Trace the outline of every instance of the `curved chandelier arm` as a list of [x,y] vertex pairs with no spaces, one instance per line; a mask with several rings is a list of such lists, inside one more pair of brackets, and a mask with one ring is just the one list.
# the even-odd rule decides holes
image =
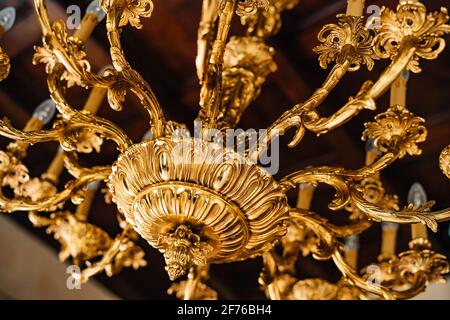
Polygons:
[[348,264],[341,248],[335,247],[332,257],[334,263],[346,279],[362,290],[362,296],[372,300],[372,297],[367,297],[366,293],[368,292],[379,296],[389,300],[403,300],[412,298],[425,290],[427,286],[427,277],[421,272],[417,272],[415,280],[409,289],[402,291],[397,291],[372,282],[360,276],[357,271]]
[[317,235],[321,242],[321,244],[314,254],[314,258],[327,259],[332,258],[336,265],[344,276],[347,276],[359,288],[378,295],[382,296],[387,299],[393,299],[394,297],[387,288],[377,286],[367,282],[361,277],[356,272],[345,260],[344,256],[341,252],[343,248],[342,244],[336,240],[336,234],[331,230],[327,224],[323,224],[322,221],[309,214],[306,214],[299,210],[293,210],[289,212],[292,220],[307,226],[309,228]]
[[337,226],[331,223],[325,218],[311,211],[302,209],[292,208],[290,212],[292,218],[294,223],[300,223],[304,225],[307,225],[310,229],[315,228],[315,231],[324,234],[328,231],[332,233],[333,237],[344,238],[349,237],[353,235],[357,235],[363,232],[369,228],[373,223],[369,220],[365,219],[361,219],[356,222],[349,225],[343,226]]
[[[62,21],[58,21],[52,26],[47,10],[45,0],[35,0],[36,11],[39,19],[44,36],[44,43],[45,49],[40,51],[49,51],[51,55],[65,67],[73,80],[80,85],[93,87],[96,86],[108,88],[108,100],[112,108],[116,110],[120,110],[125,98],[126,90],[129,89],[136,94],[141,101],[141,103],[148,111],[150,115],[152,128],[155,136],[162,136],[164,132],[164,126],[165,122],[162,110],[157,100],[150,87],[142,77],[134,70],[130,66],[123,55],[120,44],[118,31],[124,8],[125,6],[129,10],[136,10],[136,15],[139,17],[140,7],[130,8],[121,0],[116,1],[108,7],[108,21],[107,25],[109,37],[111,42],[111,53],[115,69],[119,72],[118,73],[112,72],[107,73],[103,76],[90,72],[90,65],[86,58],[85,52],[81,50],[81,45],[75,40],[68,36],[65,30],[65,25]],[[41,52],[36,62],[45,61],[43,57],[48,53],[43,54]],[[104,10],[107,6],[103,5]],[[122,11],[117,8],[121,7]]]
[[308,183],[314,185],[318,183],[325,183],[333,181],[334,182],[352,180],[360,180],[372,176],[392,164],[398,157],[392,153],[387,153],[371,164],[355,170],[347,170],[343,168],[323,167],[310,168],[298,171],[291,174],[280,180],[280,184],[285,191],[287,191],[303,183]]
[[80,277],[80,283],[86,283],[91,277],[96,275],[102,272],[110,266],[114,260],[121,250],[121,246],[122,246],[129,240],[127,236],[132,229],[132,227],[127,224],[125,228],[122,230],[121,234],[116,237],[111,245],[107,251],[103,255],[101,260],[88,267],[81,272]]
[[31,144],[53,141],[59,141],[65,129],[62,125],[56,125],[51,129],[47,130],[31,131],[27,132],[14,128],[11,124],[9,120],[5,118],[6,119],[0,119],[0,135],[10,139]]
[[[375,101],[388,89],[403,70],[407,69],[417,73],[421,72],[419,65],[419,58],[431,60],[436,59],[445,47],[445,40],[440,37],[450,32],[450,26],[445,23],[449,20],[446,8],[441,8],[440,12],[427,13],[424,5],[418,1],[413,2],[401,0],[396,12],[386,8],[382,10],[380,30],[373,41],[374,53],[377,58],[391,58],[392,62],[375,83],[366,82],[355,98],[351,100],[335,114],[327,118],[321,118],[317,112],[297,106],[287,112],[267,130],[268,135],[263,142],[268,143],[279,131],[282,135],[288,128],[297,127],[297,132],[289,146],[293,147],[299,143],[307,129],[319,134],[327,133],[345,123],[355,116],[363,109],[376,110]],[[339,26],[331,25],[324,28],[323,32],[332,30],[329,44],[323,35],[318,39],[325,43],[317,48],[321,56],[321,63],[323,66],[340,56],[344,47],[349,45],[348,41],[342,39],[351,39],[352,33],[347,32]],[[346,44],[340,47],[332,46],[334,39],[339,39],[339,43]],[[354,43],[350,43],[357,52],[358,48]]]
[[375,204],[371,203],[365,199],[363,194],[354,188],[349,188],[350,195],[352,203],[367,216],[372,219],[379,222],[391,222],[401,224],[405,224],[422,223],[426,225],[435,232],[437,232],[438,226],[438,222],[445,221],[450,219],[450,208],[446,210],[434,212],[429,212],[434,203],[433,201],[428,202],[424,205],[415,207],[409,206],[399,211],[391,210],[386,210]]
[[[375,100],[384,93],[401,73],[409,62],[413,59],[415,50],[413,48],[408,50],[402,50],[399,55],[385,71],[375,84],[370,81],[365,82],[356,96],[345,105],[329,117],[321,117],[319,113],[314,109],[322,103],[324,98],[328,95],[329,91],[323,89],[323,87],[317,90],[315,94],[320,93],[319,97],[323,97],[322,101],[313,96],[304,104],[295,106],[294,108],[286,112],[275,122],[268,129],[262,145],[269,143],[277,134],[283,135],[289,129],[293,127],[297,128],[294,138],[289,144],[291,148],[297,146],[303,138],[307,129],[319,135],[327,133],[346,123],[365,109],[372,110],[376,109]],[[339,79],[331,80],[326,79],[332,84],[336,85]],[[342,67],[335,67],[340,73],[343,73]]]
[[201,84],[205,76],[205,71],[210,55],[209,55],[215,30],[219,7],[219,0],[203,0],[201,18],[198,31],[197,49],[196,66],[197,76]]
[[[318,237],[322,241],[314,254],[315,259],[332,259],[346,280],[361,289],[363,297],[366,297],[366,293],[371,293],[387,299],[407,299],[412,297],[423,291],[426,287],[427,283],[427,279],[422,272],[418,272],[414,282],[410,288],[404,291],[396,291],[382,285],[369,281],[360,275],[346,260],[343,249],[343,245],[335,239],[339,236],[333,226],[327,223],[323,223],[323,219],[318,219],[317,216],[303,210],[294,209],[290,211],[290,215],[293,221],[301,224],[312,230]],[[368,298],[373,300],[373,297]],[[363,230],[357,230],[362,232]]]
[[130,147],[133,143],[131,140],[122,129],[110,121],[86,112],[81,112],[71,107],[66,100],[62,91],[63,87],[61,77],[63,71],[62,68],[56,68],[56,70],[48,76],[48,85],[51,96],[55,103],[58,110],[62,115],[66,119],[77,124],[81,124],[85,127],[89,128],[96,132],[98,132],[107,138],[113,141],[118,145],[118,149],[123,152]]
[[94,173],[98,171],[106,171],[111,170],[111,166],[96,166],[89,168],[83,167],[79,164],[78,159],[78,154],[75,152],[65,152],[64,163],[64,165],[67,170],[74,178],[78,179],[83,176],[86,175]]
[[[76,180],[69,181],[66,185],[64,190],[46,199],[35,202],[25,198],[13,199],[8,198],[0,191],[0,210],[5,212],[22,211],[48,211],[56,207],[71,198],[71,197],[85,186],[91,182],[96,181],[106,180],[111,172],[111,167],[105,167],[100,170],[91,171],[87,171]],[[0,181],[3,181],[4,175],[0,176]]]
[[[121,45],[120,34],[121,27],[126,24],[123,19],[125,8],[128,10],[134,10],[128,7],[124,0],[115,0],[106,4],[105,1],[101,1],[104,10],[107,11],[107,19],[106,26],[111,48],[110,49],[111,56],[114,67],[119,74],[120,81],[108,91],[108,99],[113,109],[120,110],[124,101],[126,90],[129,89],[139,98],[142,105],[148,112],[150,116],[151,128],[154,138],[158,138],[164,135],[165,119],[162,109],[153,91],[150,86],[137,71],[132,68],[126,58]],[[148,12],[145,16],[150,16],[153,6],[150,0],[148,1],[150,8]],[[139,16],[139,8],[135,8],[134,14]],[[138,21],[134,26],[140,29],[141,25]],[[144,6],[146,1],[143,1]]]
[[[320,118],[318,114],[315,110],[326,98],[333,89],[340,81],[349,69],[351,62],[348,58],[341,64],[337,64],[333,67],[328,76],[320,88],[316,89],[312,96],[303,103],[298,105],[286,112],[267,129],[267,135],[263,137],[263,145],[269,143],[277,133],[283,135],[289,129],[293,127],[298,128],[293,139],[289,144],[289,147],[294,147],[298,145],[303,138],[306,128],[312,131],[315,131],[315,125],[319,118],[322,122],[333,123],[339,121],[343,116],[344,112],[342,111],[349,112],[346,110],[340,110],[334,115],[328,118]],[[305,117],[309,114],[311,116],[310,121],[305,121]],[[313,118],[316,119],[314,123]]]
[[[65,31],[65,24],[61,21],[56,22],[53,26],[49,17],[46,5],[46,0],[34,0],[35,8],[42,30],[44,43],[52,52],[59,62],[63,64],[69,73],[70,73],[81,83],[86,86],[98,86],[108,88],[116,82],[116,79],[110,75],[106,76],[101,76],[89,71],[89,68],[86,67],[87,62],[79,58],[81,52],[84,56],[84,52],[79,49],[75,43],[69,39]],[[68,51],[76,51],[76,55]]]
[[224,0],[222,4],[220,4],[221,10],[218,11],[219,16],[216,37],[213,42],[209,58],[206,64],[206,69],[204,73],[204,77],[202,84],[200,98],[200,110],[198,118],[206,123],[206,126],[210,127],[215,125],[218,119],[220,103],[220,97],[222,90],[222,79],[224,54],[232,20],[236,6],[237,0]]
[[287,190],[301,183],[309,183],[315,185],[322,183],[332,186],[336,191],[335,199],[330,203],[329,208],[332,210],[339,210],[344,208],[347,204],[352,203],[363,213],[369,218],[379,222],[383,221],[403,224],[422,223],[426,225],[435,232],[437,231],[437,222],[450,220],[450,208],[441,211],[429,212],[434,202],[429,202],[422,206],[408,206],[401,210],[389,210],[366,200],[363,193],[358,188],[356,182],[368,177],[372,176],[393,162],[397,157],[391,153],[384,155],[371,165],[358,170],[346,170],[342,168],[337,168],[323,167],[307,169],[291,174],[280,181],[280,185]]

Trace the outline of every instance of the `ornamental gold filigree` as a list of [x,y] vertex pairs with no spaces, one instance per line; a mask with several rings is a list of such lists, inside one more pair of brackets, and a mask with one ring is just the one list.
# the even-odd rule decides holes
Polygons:
[[374,66],[374,60],[378,59],[373,50],[373,37],[369,30],[365,27],[365,23],[362,17],[347,16],[342,14],[338,16],[339,24],[329,24],[323,27],[318,35],[318,39],[322,44],[313,49],[319,56],[320,66],[326,70],[329,63],[334,62],[342,64],[347,60],[351,61],[350,71],[354,71],[358,70],[362,64],[366,65],[368,70],[372,70]]
[[446,282],[444,277],[450,272],[449,264],[446,257],[431,250],[430,251],[431,245],[428,241],[421,239],[416,239],[409,243],[410,250],[400,253],[396,265],[400,276],[405,282],[414,283],[418,274],[425,276],[428,282],[437,282],[444,283]]
[[[170,248],[167,258],[168,268],[172,278],[186,272],[192,264],[200,264],[193,251],[198,244],[202,263],[221,263],[235,261],[257,256],[272,247],[274,242],[286,232],[287,207],[286,198],[273,178],[262,169],[233,151],[212,143],[206,143],[201,140],[193,139],[170,140],[165,138],[139,143],[120,156],[114,167],[108,182],[114,201],[125,216],[129,224],[135,227],[136,231],[153,246],[165,253]],[[177,229],[182,226],[182,234],[196,233],[186,239],[177,235]],[[160,239],[173,239],[179,246],[175,246]],[[209,245],[214,250],[206,250]],[[237,179],[244,183],[236,184]]]
[[167,291],[169,295],[176,295],[177,298],[181,300],[218,300],[218,294],[215,290],[210,287],[205,283],[208,279],[209,266],[204,266],[191,268],[187,279],[173,284]]
[[251,103],[259,94],[262,86],[269,74],[275,72],[277,67],[273,59],[274,53],[274,49],[268,46],[261,40],[255,37],[232,37],[228,43],[224,55],[223,88],[221,102],[222,114],[218,120],[224,122],[224,126],[233,127],[239,122],[243,113]]
[[60,242],[61,246],[59,257],[62,262],[71,257],[76,264],[90,260],[104,253],[111,244],[111,239],[108,234],[101,229],[91,224],[79,221],[69,212],[58,212],[54,213],[48,218],[44,217],[32,212],[29,216],[32,223],[37,227],[47,227],[46,232],[50,234],[54,234],[54,238]]
[[97,134],[94,130],[89,129],[85,130],[77,131],[72,138],[76,139],[75,145],[77,146],[76,151],[82,153],[91,153],[94,151],[98,153],[100,152],[101,147],[103,143],[103,138]]
[[[90,261],[95,258],[106,255],[113,244],[113,241],[108,234],[97,226],[78,220],[71,212],[60,212],[52,213],[49,218],[40,215],[35,212],[29,212],[29,218],[35,227],[47,227],[46,232],[50,234],[54,234],[54,238],[61,244],[61,249],[59,254],[59,258],[62,262],[71,257],[75,265],[85,264],[89,268],[92,264]],[[107,275],[112,276],[118,273],[125,267],[131,267],[137,269],[146,265],[146,261],[143,259],[144,253],[141,248],[135,245],[132,241],[128,240],[122,244],[118,252],[104,268]]]
[[8,77],[10,72],[11,67],[10,64],[10,59],[6,52],[0,46],[0,81],[2,81]]
[[17,158],[5,152],[0,151],[0,174],[2,177],[2,186],[7,186],[13,189],[16,193],[20,194],[19,188],[21,184],[25,183],[29,180],[29,176],[27,167],[20,162]]
[[308,279],[306,280],[298,281],[293,287],[292,298],[296,300],[331,300],[336,297],[338,291],[338,287],[324,280],[320,279]]
[[449,145],[442,151],[440,156],[439,161],[440,168],[445,175],[450,179],[450,145]]
[[152,0],[126,0],[121,2],[125,4],[119,24],[120,27],[126,26],[128,24],[138,29],[142,28],[141,18],[149,18],[153,12],[154,6]]
[[[245,111],[259,95],[268,76],[276,70],[275,49],[267,44],[267,38],[276,34],[281,26],[281,13],[294,7],[299,0],[204,0],[198,35],[197,74],[201,89],[199,119],[204,122],[203,131],[192,139],[186,125],[165,119],[163,111],[151,87],[127,59],[121,41],[122,28],[129,26],[140,29],[143,25],[141,20],[152,15],[154,5],[151,0],[101,0],[94,4],[97,14],[104,10],[112,65],[99,74],[92,73],[84,45],[86,38],[68,34],[64,21],[51,22],[44,0],[33,0],[43,35],[43,45],[35,47],[33,62],[45,64],[50,95],[59,114],[48,129],[42,129],[53,120],[44,113],[34,114],[24,130],[18,130],[6,119],[0,119],[0,135],[13,140],[0,155],[0,209],[4,212],[27,211],[34,226],[44,228],[61,243],[60,260],[71,259],[82,268],[80,278],[82,284],[101,271],[112,277],[124,268],[138,269],[147,266],[143,250],[135,243],[140,236],[164,255],[168,275],[172,281],[187,274],[187,278],[171,286],[167,292],[181,299],[218,299],[218,293],[207,285],[210,265],[262,257],[263,268],[258,280],[261,287],[269,299],[338,299],[409,299],[421,292],[432,282],[441,282],[450,269],[446,257],[433,251],[425,235],[411,240],[409,250],[395,254],[395,248],[381,252],[375,264],[358,269],[355,258],[358,248],[354,239],[377,222],[414,225],[420,223],[436,231],[439,222],[450,220],[450,208],[432,212],[434,201],[410,203],[400,209],[398,196],[388,194],[383,185],[381,172],[400,158],[421,154],[418,143],[425,141],[427,134],[423,119],[413,114],[404,106],[394,105],[365,125],[362,139],[372,139],[377,150],[367,151],[366,165],[354,170],[330,166],[310,167],[292,173],[278,180],[259,164],[273,139],[293,128],[297,128],[290,147],[298,145],[308,130],[320,135],[325,134],[346,123],[364,109],[376,111],[376,101],[390,88],[399,91],[393,84],[406,68],[420,73],[419,58],[435,60],[445,47],[444,35],[450,32],[446,8],[431,14],[418,0],[400,0],[397,10],[383,9],[379,29],[372,32],[367,29],[362,17],[339,15],[336,23],[326,25],[317,36],[321,44],[314,49],[323,68],[333,65],[322,85],[306,100],[298,103],[276,120],[259,138],[258,148],[247,147],[242,153],[217,141],[204,139],[209,128],[220,133],[236,127]],[[95,114],[102,99],[89,99],[83,111],[70,105],[66,96],[71,86],[81,86],[106,95],[110,108],[119,111],[126,107],[126,94],[134,94],[149,114],[149,132],[137,144],[116,124]],[[330,116],[320,116],[320,106],[349,71],[356,71],[364,64],[370,71],[378,58],[392,58],[391,62],[376,81],[366,81],[358,92]],[[89,211],[100,183],[106,183],[105,202],[116,204],[118,211],[111,214],[122,230],[115,236],[89,222]],[[45,173],[32,178],[24,164],[29,146],[46,142],[59,142],[60,149]],[[321,261],[331,260],[343,275],[337,283],[297,276],[299,254]],[[337,191],[327,208],[348,215],[348,221],[337,226],[325,215],[309,208],[314,188],[320,184],[332,187]],[[78,161],[80,154],[99,153],[106,139],[115,143],[119,155],[111,164],[84,168]],[[309,198],[296,208],[289,207],[287,195],[290,190],[306,185],[311,187]],[[439,161],[443,173],[450,178],[450,145],[441,154]],[[243,36],[230,36],[231,25],[236,11],[245,29]],[[8,75],[10,61],[4,50],[0,50],[0,81]],[[58,178],[63,169],[73,177],[59,190]],[[73,213],[62,209],[69,200],[78,207]],[[84,21],[94,27],[99,21],[92,16]],[[309,194],[300,187],[299,194]]]
[[396,154],[401,158],[408,154],[412,156],[422,154],[417,144],[426,140],[427,134],[427,129],[423,126],[425,119],[416,116],[404,107],[399,105],[391,106],[385,113],[377,115],[374,122],[365,124],[366,129],[363,133],[363,139],[372,138],[376,147],[382,152],[390,152]]
[[[386,210],[399,210],[398,199],[398,195],[391,195],[386,192],[381,182],[378,178],[374,177],[370,177],[362,180],[356,187],[363,195],[365,199],[369,202],[374,204]],[[352,220],[358,220],[363,216],[363,212],[359,209],[353,203],[349,203],[346,210],[352,213],[349,218]]]
[[402,252],[397,255],[387,256],[380,256],[379,261],[376,265],[372,265],[362,270],[364,279],[375,281],[399,294],[407,295],[414,295],[413,292],[418,292],[422,291],[431,283],[446,283],[444,276],[450,272],[449,265],[446,257],[431,250],[431,245],[428,240],[419,238],[414,240],[409,243],[409,250]]
[[[80,43],[73,38],[68,36],[65,23],[61,20],[57,20],[52,26],[52,30],[56,39],[64,48],[67,52],[68,55],[72,56],[83,70],[89,72],[90,70],[90,64],[86,58],[88,58]],[[61,63],[55,53],[52,46],[52,42],[44,37],[44,42],[43,46],[35,46],[35,53],[33,59],[33,64],[38,64],[40,63],[45,64],[45,70],[47,74],[52,74],[57,64]],[[67,86],[70,87],[74,85],[82,85],[82,81],[67,70],[62,73],[62,79],[67,80]]]
[[20,185],[20,190],[19,192],[21,196],[31,199],[31,201],[35,202],[49,198],[53,196],[57,193],[57,188],[51,182],[38,178],[32,178],[25,182]]
[[[269,6],[274,0],[238,0],[240,1],[235,1],[237,2],[236,13],[240,16],[241,16],[255,15],[259,8],[267,9]],[[220,0],[219,4],[219,8],[224,8],[227,1],[230,1],[228,0]]]
[[427,13],[426,6],[418,1],[405,0],[401,0],[396,12],[388,8],[383,8],[381,15],[381,26],[375,39],[375,53],[381,58],[388,58],[395,59],[399,53],[402,45],[407,41],[414,43],[415,52],[413,57],[408,63],[407,67],[411,72],[418,73],[422,71],[419,65],[419,58],[430,60],[436,59],[445,47],[445,42],[442,36],[450,32],[450,25],[446,24],[449,18],[447,9],[442,7],[439,12]]

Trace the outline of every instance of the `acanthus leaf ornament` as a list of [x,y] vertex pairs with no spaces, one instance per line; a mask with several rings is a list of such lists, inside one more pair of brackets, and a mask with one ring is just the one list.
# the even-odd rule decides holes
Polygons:
[[442,151],[440,156],[439,161],[440,168],[445,175],[450,179],[450,145],[449,145]]
[[390,152],[396,154],[400,159],[407,154],[412,156],[421,154],[421,150],[418,148],[417,144],[426,140],[427,135],[427,131],[423,124],[425,121],[423,118],[415,116],[408,110],[404,106],[396,105],[391,107],[384,113],[377,115],[374,122],[365,124],[366,129],[363,133],[363,139],[372,138],[376,147],[382,152],[386,153]]
[[8,186],[12,188],[16,192],[14,193],[20,194],[19,188],[21,184],[25,183],[30,180],[27,167],[24,165],[14,156],[0,150],[0,174],[2,177],[2,186]]
[[405,41],[412,42],[415,49],[413,57],[407,64],[407,69],[415,73],[421,72],[419,65],[419,59],[421,58],[429,60],[436,59],[445,47],[445,42],[442,36],[450,32],[450,25],[446,24],[449,18],[447,9],[442,7],[439,12],[427,13],[426,6],[418,1],[405,0],[401,0],[397,8],[396,12],[388,8],[383,8],[381,15],[381,26],[374,42],[375,53],[381,58],[390,58],[394,60],[398,55],[401,48]]
[[[259,8],[265,9],[267,10],[270,4],[276,0],[238,0],[237,3],[236,13],[240,16],[248,16],[256,14]],[[225,8],[225,2],[228,0],[220,0],[219,4],[219,8],[223,10],[224,6]]]
[[209,265],[200,266],[192,267],[189,272],[187,279],[173,284],[167,291],[169,295],[175,294],[178,299],[191,300],[218,300],[218,293],[212,288],[207,285],[206,282],[208,279]]
[[[52,28],[53,34],[66,51],[71,56],[76,60],[79,67],[86,72],[90,72],[90,63],[88,62],[86,54],[83,49],[81,44],[74,39],[68,36],[68,35],[64,21],[58,20],[53,24]],[[44,42],[43,46],[35,46],[35,54],[33,58],[33,63],[36,64],[40,63],[45,64],[45,70],[47,74],[51,74],[60,62],[54,52],[51,39],[46,39],[44,36]],[[72,73],[67,70],[65,70],[62,75],[62,79],[67,80],[67,86],[70,87],[74,85],[83,85],[82,80]]]
[[[106,257],[113,246],[115,241],[103,230],[96,226],[79,220],[71,213],[63,211],[52,213],[48,218],[40,215],[35,212],[29,212],[29,218],[35,227],[47,227],[46,232],[50,234],[54,234],[54,238],[61,243],[61,249],[59,254],[59,258],[62,262],[66,260],[70,257],[74,264],[86,266],[84,272],[89,274],[90,270],[95,268],[91,261],[100,256]],[[107,258],[107,263],[105,263],[99,271],[104,270],[108,276],[112,276],[118,273],[125,267],[131,267],[137,269],[146,265],[146,261],[143,259],[144,253],[141,248],[135,245],[131,240],[128,239],[122,242],[115,254]]]
[[273,59],[274,49],[266,45],[262,40],[255,37],[232,37],[226,47],[224,55],[224,64],[222,78],[222,82],[221,113],[218,120],[220,122],[224,122],[223,126],[230,127],[234,127],[240,120],[243,113],[251,103],[259,94],[262,86],[269,74],[276,71],[277,67]]
[[366,29],[364,21],[361,17],[355,17],[342,14],[338,16],[339,24],[329,24],[323,27],[318,35],[318,39],[322,44],[314,48],[314,52],[318,53],[321,68],[326,69],[329,63],[334,62],[342,64],[347,60],[351,61],[350,71],[355,71],[359,69],[362,64],[366,65],[368,70],[372,70],[374,66],[374,62],[378,57],[374,52],[372,47],[373,43],[373,37],[370,30]]
[[0,81],[2,81],[8,77],[10,72],[11,67],[10,64],[10,59],[6,52],[0,46]]
[[138,29],[142,29],[142,25],[140,19],[141,17],[146,18],[150,17],[153,11],[154,6],[152,0],[125,0],[124,3],[125,7],[119,24],[120,27],[126,26],[128,24]]

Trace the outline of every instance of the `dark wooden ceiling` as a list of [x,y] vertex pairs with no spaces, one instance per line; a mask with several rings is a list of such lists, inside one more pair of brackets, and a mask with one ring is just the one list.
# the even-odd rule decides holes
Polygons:
[[[201,0],[154,0],[155,8],[153,16],[145,21],[143,30],[126,29],[122,37],[127,55],[132,64],[153,87],[166,111],[167,118],[191,125],[198,111],[199,88],[195,75],[196,35],[201,6]],[[270,41],[277,51],[276,60],[279,70],[269,77],[262,94],[244,116],[240,126],[244,128],[265,128],[286,110],[309,96],[322,83],[326,72],[320,68],[312,48],[317,44],[316,35],[324,24],[336,21],[335,15],[345,10],[345,0],[301,0],[297,8],[283,14],[284,24],[282,31]],[[439,170],[438,157],[441,150],[450,143],[450,110],[448,106],[450,78],[450,50],[446,50],[437,61],[422,61],[423,73],[411,77],[408,98],[410,110],[426,119],[429,133],[427,142],[422,144],[423,156],[403,159],[382,173],[382,178],[389,192],[398,194],[403,204],[410,185],[417,180],[423,184],[430,198],[437,201],[436,209],[450,207],[450,183]],[[32,66],[33,45],[40,43],[40,32],[30,0],[2,0],[0,7],[14,5],[18,10],[18,21],[13,30],[4,37],[2,44],[12,58],[12,75],[0,85],[0,115],[9,117],[17,128],[23,126],[37,104],[49,96],[43,66]],[[361,139],[363,124],[373,118],[374,112],[365,111],[347,125],[319,138],[310,133],[295,150],[286,147],[290,134],[282,139],[280,177],[307,166],[328,165],[356,168],[364,163],[364,145]],[[138,271],[126,270],[114,278],[97,277],[120,297],[137,299],[152,298],[168,298],[165,291],[171,285],[164,270],[162,256],[141,240],[149,265]],[[212,267],[210,285],[220,291],[220,298],[264,298],[258,287],[257,279],[261,266],[260,258],[245,262]],[[136,101],[129,99],[126,109],[118,114],[105,105],[99,114],[114,120],[137,142],[148,129],[146,114]],[[377,78],[388,62],[380,62],[372,73],[363,70],[347,76],[321,109],[326,115],[341,107],[349,96],[355,94],[364,80]],[[99,69],[110,63],[104,24],[97,28],[87,46],[90,60],[94,68]],[[339,275],[332,263],[321,263],[302,258],[298,266],[300,278],[323,277],[331,281],[338,281]],[[35,176],[44,171],[57,147],[54,143],[31,148],[29,157],[26,162]],[[114,221],[114,207],[105,205],[100,194],[94,204],[90,220],[114,234],[118,228]],[[375,259],[379,249],[380,229],[378,225],[362,236],[360,266],[367,265]],[[436,249],[450,255],[449,225],[442,224],[438,233],[432,236]],[[118,154],[108,144],[101,154],[82,158],[87,164],[112,163]],[[324,188],[316,192],[313,205],[319,212],[327,212],[326,206],[332,196],[331,190]],[[57,249],[57,244],[41,230],[34,230],[27,221],[25,214],[17,213],[14,218],[35,234]],[[72,0],[48,1],[52,17],[64,17],[66,6],[73,4]],[[71,90],[71,103],[81,107],[88,94],[83,89]],[[399,232],[398,250],[404,250],[410,237],[409,227],[402,227]],[[445,0],[426,1],[429,8],[434,9],[447,4]],[[378,110],[386,110],[389,100],[385,97],[378,102]],[[390,5],[396,1],[368,1],[369,4]],[[238,33],[242,31],[237,23],[232,30]],[[84,0],[76,2],[86,6],[90,1]],[[2,147],[8,142],[2,138]]]

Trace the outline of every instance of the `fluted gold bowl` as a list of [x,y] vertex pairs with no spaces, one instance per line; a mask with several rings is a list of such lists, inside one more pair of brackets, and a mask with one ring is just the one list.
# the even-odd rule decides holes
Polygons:
[[120,156],[114,166],[108,183],[115,203],[135,230],[154,247],[164,252],[170,277],[174,279],[187,271],[192,264],[221,263],[230,262],[254,257],[271,248],[280,237],[285,234],[289,208],[286,197],[277,183],[265,170],[232,150],[219,147],[217,144],[206,142],[193,138],[176,140],[162,138],[140,143],[132,147]]

